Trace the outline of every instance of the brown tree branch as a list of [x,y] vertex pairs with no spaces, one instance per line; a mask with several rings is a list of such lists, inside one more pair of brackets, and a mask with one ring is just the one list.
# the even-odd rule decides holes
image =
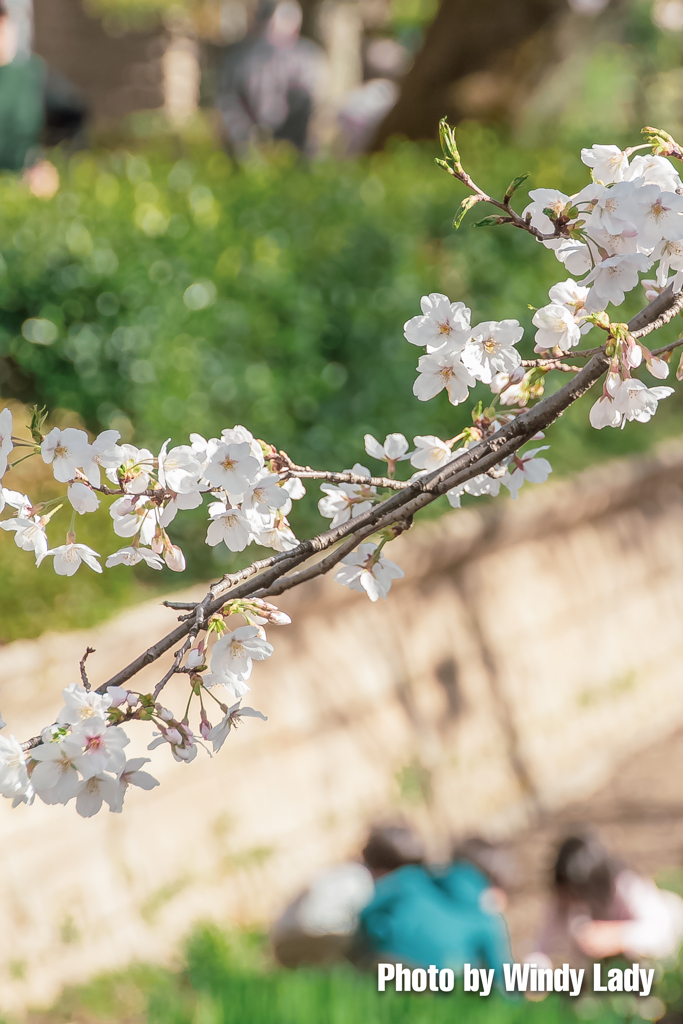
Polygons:
[[[122,685],[181,641],[172,666],[155,688],[155,698],[179,667],[182,658],[210,616],[221,609],[228,591],[231,599],[274,596],[327,572],[362,541],[384,527],[393,526],[402,531],[410,526],[416,513],[453,488],[491,470],[532,438],[537,432],[546,428],[596,383],[607,369],[609,361],[603,349],[597,351],[583,368],[559,390],[517,416],[498,432],[474,446],[464,450],[442,468],[407,482],[407,486],[371,509],[316,537],[302,542],[293,549],[256,562],[237,573],[226,576],[211,587],[201,602],[193,607],[194,613],[99,687],[97,692],[104,693],[109,686]],[[632,332],[642,332],[651,324],[664,325],[683,307],[683,298],[668,289],[632,318],[628,325]],[[317,563],[289,576],[288,572],[307,561],[312,556],[341,542],[339,547]],[[42,742],[40,737],[35,737],[22,745],[28,751]],[[167,606],[186,607],[184,602],[166,602]]]

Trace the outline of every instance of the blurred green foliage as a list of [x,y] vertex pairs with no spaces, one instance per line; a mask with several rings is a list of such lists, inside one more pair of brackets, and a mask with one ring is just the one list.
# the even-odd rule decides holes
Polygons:
[[[526,353],[533,349],[530,308],[547,302],[547,288],[568,276],[552,255],[520,230],[472,228],[473,214],[456,233],[451,221],[465,190],[433,164],[433,148],[402,144],[386,153],[355,162],[298,163],[288,150],[276,149],[240,169],[212,146],[160,140],[136,152],[80,153],[61,165],[62,189],[52,201],[36,200],[15,178],[0,178],[0,394],[46,404],[58,422],[81,422],[93,432],[116,426],[126,438],[155,449],[170,435],[174,444],[185,443],[191,431],[214,435],[240,422],[299,461],[326,469],[370,462],[363,449],[364,432],[454,435],[468,422],[470,404],[453,409],[444,393],[428,404],[411,396],[419,350],[402,339],[402,323],[419,310],[420,295],[438,289],[473,306],[473,321],[517,317],[527,326]],[[142,596],[136,579],[167,587],[235,565],[227,551],[204,545],[205,510],[179,516],[170,533],[189,555],[186,578],[118,568],[98,578],[83,567],[72,581],[55,580],[48,560],[36,575],[30,555],[12,551],[11,585],[0,598],[0,640],[39,632],[47,626],[87,624],[122,602]],[[515,174],[530,170],[526,188],[551,185],[572,192],[588,180],[588,170],[561,144],[529,151],[491,131],[469,123],[459,133],[462,157],[476,180],[493,193],[501,193]],[[592,431],[586,417],[593,393],[568,412],[549,434],[555,471],[576,470],[597,459],[647,448],[655,439],[677,430],[678,399],[669,400],[649,426],[630,424],[625,431]],[[316,485],[292,516],[299,537],[325,526],[315,510]],[[92,545],[104,555],[117,548],[105,509],[89,526]],[[10,538],[0,546],[0,569],[4,574]],[[640,289],[629,298],[629,312],[644,302]],[[522,189],[515,199],[520,209],[527,199]]]

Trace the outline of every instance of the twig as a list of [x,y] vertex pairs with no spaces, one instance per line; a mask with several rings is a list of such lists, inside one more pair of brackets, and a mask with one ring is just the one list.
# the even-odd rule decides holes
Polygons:
[[87,675],[85,665],[86,661],[90,654],[95,653],[95,649],[88,646],[80,662],[80,673],[84,688],[89,692],[91,688]]

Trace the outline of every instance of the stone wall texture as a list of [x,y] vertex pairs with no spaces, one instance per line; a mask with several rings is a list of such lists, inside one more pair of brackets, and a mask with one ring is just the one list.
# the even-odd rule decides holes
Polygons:
[[[681,671],[683,603],[683,446],[673,445],[648,458],[605,465],[568,482],[524,490],[517,503],[502,500],[418,527],[392,545],[392,555],[407,571],[386,602],[374,604],[323,579],[280,601],[293,618],[292,626],[268,629],[276,654],[255,667],[249,702],[269,716],[269,722],[247,721],[214,759],[199,757],[190,765],[176,764],[164,749],[153,754],[153,771],[163,784],[153,792],[129,791],[125,813],[80,820],[72,807],[0,807],[0,1007],[6,1011],[51,1000],[63,984],[136,959],[169,960],[192,923],[203,918],[238,924],[267,922],[318,868],[356,854],[369,823],[402,813],[425,832],[437,857],[455,835],[512,836],[539,818],[597,790],[625,759],[683,726]],[[1,708],[9,730],[22,738],[34,734],[58,706],[61,688],[75,679],[86,644],[97,648],[88,665],[95,685],[171,627],[174,614],[154,602],[131,609],[95,630],[17,642],[0,649]],[[146,752],[142,725],[128,748],[132,756]],[[150,688],[164,669],[159,664],[146,673]]]

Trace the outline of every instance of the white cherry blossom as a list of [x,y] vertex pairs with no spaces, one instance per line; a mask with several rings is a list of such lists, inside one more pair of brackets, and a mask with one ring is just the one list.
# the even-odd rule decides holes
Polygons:
[[11,411],[7,408],[0,410],[0,478],[4,475],[7,470],[8,464],[8,457],[13,449],[12,435],[13,429],[13,420]]
[[334,577],[336,581],[354,591],[365,592],[374,604],[380,597],[385,600],[394,580],[401,578],[405,575],[403,570],[395,563],[378,554],[378,546],[373,543],[364,543],[341,559],[342,565]]
[[649,249],[656,245],[663,239],[669,241],[680,241],[683,237],[683,197],[673,192],[661,191],[658,186],[650,184],[636,190],[636,198],[639,203],[638,236],[639,244]]
[[13,736],[0,736],[0,795],[13,799],[22,795],[28,790],[29,782],[24,752],[18,740]]
[[566,306],[572,313],[575,316],[581,312],[585,306],[585,302],[589,292],[589,288],[578,284],[574,279],[570,278],[563,282],[559,282],[551,287],[548,293],[551,302]]
[[635,181],[639,184],[654,184],[664,191],[675,192],[681,187],[681,179],[672,164],[666,158],[649,154],[643,155],[639,154],[633,157],[623,179]]
[[620,235],[624,233],[637,233],[641,213],[636,196],[637,188],[633,182],[621,181],[608,188],[602,189],[594,204],[589,220],[588,227],[603,230],[613,235]]
[[116,444],[120,439],[120,431],[110,429],[100,433],[90,445],[90,461],[86,462],[82,468],[91,485],[99,487],[101,483],[101,468],[108,470],[116,469],[124,461],[125,455],[124,448]]
[[670,396],[675,391],[672,387],[658,386],[649,389],[646,384],[637,378],[628,378],[620,383],[614,397],[615,407],[627,422],[635,420],[642,423],[648,422],[657,410],[658,402]]
[[243,497],[242,506],[245,511],[255,511],[262,514],[267,514],[272,511],[279,509],[289,502],[289,494],[279,485],[280,481],[279,475],[262,471],[256,481],[250,485]]
[[474,497],[487,496],[498,496],[500,491],[501,479],[492,477],[487,474],[480,474],[467,481],[463,486],[464,491]]
[[41,444],[41,453],[44,462],[52,465],[53,472],[55,479],[61,482],[67,482],[73,480],[77,474],[77,470],[91,461],[91,449],[87,435],[84,431],[74,428],[59,429],[55,427],[46,435]]
[[470,310],[461,302],[452,303],[448,297],[440,293],[432,293],[421,298],[422,315],[411,318],[404,324],[404,337],[412,344],[425,347],[428,353],[448,343],[457,348],[464,345],[470,325]]
[[69,737],[57,742],[45,742],[31,751],[31,757],[38,763],[32,773],[31,780],[35,790],[44,802],[65,804],[76,795],[81,781],[75,761],[82,755],[82,745]]
[[205,480],[213,487],[223,487],[229,494],[240,498],[256,478],[260,468],[258,461],[252,456],[249,442],[244,441],[235,443],[220,442],[204,471]]
[[223,542],[229,550],[237,552],[244,550],[249,543],[252,535],[252,530],[250,522],[244,511],[239,508],[227,508],[220,503],[216,503],[217,507],[216,514],[212,514],[212,518],[207,532],[206,543],[213,547]]
[[32,508],[32,501],[27,495],[20,492],[0,487],[0,491],[2,491],[2,496],[3,506],[8,505],[18,511],[18,515],[30,517],[30,512]]
[[134,495],[117,498],[110,507],[109,512],[113,522],[113,528],[116,535],[122,537],[132,537],[139,533],[141,543],[146,546],[150,545],[155,534],[157,523],[155,510],[144,501],[140,501]]
[[538,230],[545,234],[551,234],[555,228],[553,222],[544,211],[547,209],[552,211],[555,217],[560,216],[567,205],[572,202],[569,196],[555,189],[543,188],[530,190],[529,196],[532,201],[523,211],[523,217],[531,216],[531,225]]
[[461,507],[461,498],[464,491],[464,485],[457,485],[445,493],[451,507],[458,509]]
[[259,470],[263,470],[265,462],[262,448],[259,442],[248,429],[241,425],[236,425],[235,427],[223,430],[221,433],[221,441],[228,444],[237,443],[248,443],[250,447],[250,453],[256,460],[258,464]]
[[128,546],[120,549],[107,557],[105,564],[107,568],[122,564],[131,567],[143,561],[151,568],[155,570],[162,570],[164,563],[161,557],[150,549],[145,547]]
[[[322,484],[320,488],[325,495],[318,503],[320,514],[326,518],[331,518],[331,529],[370,509],[373,504],[372,498],[376,495],[376,487],[369,485],[343,483],[339,485]],[[354,464],[351,470],[344,470],[359,476],[371,477],[369,469],[359,464]]]
[[[655,248],[652,254],[653,261],[659,260],[659,263],[656,274],[656,283],[662,289],[668,282],[669,270],[679,271],[683,271],[683,241],[673,241],[663,240]],[[641,282],[646,285],[646,281]]]
[[374,436],[368,433],[364,435],[364,442],[366,453],[379,461],[385,461],[393,468],[396,462],[404,461],[411,457],[408,452],[409,444],[404,435],[400,433],[392,433],[387,435],[382,445]]
[[543,245],[554,250],[556,258],[563,264],[569,273],[579,276],[590,270],[593,264],[590,248],[586,243],[576,239],[562,239],[558,241],[547,240]]
[[88,691],[81,685],[77,683],[71,683],[61,692],[65,705],[60,712],[57,719],[59,725],[76,725],[94,718],[103,719],[112,703],[111,694],[104,695],[92,690]]
[[476,381],[462,362],[457,350],[445,346],[434,353],[422,356],[418,362],[419,375],[413,386],[413,393],[421,401],[428,401],[446,388],[451,404],[456,405],[467,399],[469,387],[473,387]]
[[69,484],[67,490],[67,497],[74,510],[81,515],[96,511],[100,504],[98,496],[89,485],[81,481],[74,481]]
[[[625,293],[633,289],[638,283],[640,273],[648,269],[650,262],[644,254],[634,254],[610,257],[598,264],[584,280],[593,284],[587,305],[594,309],[604,308],[600,303],[604,302],[619,305],[624,301]],[[598,303],[595,307],[592,302],[594,292]]]
[[15,544],[24,551],[34,551],[36,558],[36,563],[39,564],[48,552],[48,541],[44,525],[39,517],[32,519],[20,515],[11,519],[0,522],[0,528],[6,531],[15,531]]
[[46,556],[53,556],[53,564],[55,572],[59,575],[66,576],[73,576],[83,562],[94,571],[99,573],[103,571],[101,566],[97,560],[100,556],[88,546],[74,542],[67,542],[66,544],[48,550],[38,558],[38,565]]
[[159,514],[159,524],[163,527],[168,526],[175,518],[178,511],[190,510],[198,507],[202,504],[203,498],[201,491],[197,490],[186,493],[173,493],[171,498]]
[[267,721],[267,717],[260,712],[250,707],[241,708],[239,701],[231,706],[220,723],[212,728],[207,732],[206,739],[212,743],[214,753],[217,753],[222,747],[230,732],[233,727],[238,725],[240,718],[252,717]]
[[539,352],[556,347],[563,351],[567,351],[581,342],[581,330],[567,306],[551,303],[536,311],[531,322],[538,328],[535,337],[535,351]]
[[88,818],[98,813],[105,801],[109,805],[110,811],[117,812],[121,810],[121,805],[119,793],[120,787],[117,779],[103,773],[88,777],[80,784],[76,794],[76,809],[79,815]]
[[292,500],[300,500],[306,495],[306,489],[301,479],[297,477],[291,477],[281,482],[282,488],[286,491]]
[[581,161],[592,169],[594,180],[607,184],[624,180],[629,166],[627,155],[616,145],[603,145],[595,144],[590,148],[582,148],[581,153]]
[[120,726],[108,726],[102,718],[94,717],[75,726],[72,730],[71,737],[74,743],[80,744],[81,750],[74,763],[85,779],[89,778],[105,770],[117,773],[123,769],[126,759],[122,749],[131,741]]
[[624,417],[617,407],[613,397],[608,393],[605,392],[592,407],[589,414],[589,420],[592,426],[596,429],[602,429],[607,426],[612,427],[619,427],[623,424]]
[[141,770],[143,765],[151,762],[149,758],[140,757],[127,760],[123,769],[119,774],[117,781],[118,785],[116,798],[109,800],[109,805],[112,811],[118,812],[122,810],[124,798],[127,790],[131,785],[147,791],[151,790],[159,785],[159,781],[146,771]]
[[154,464],[154,455],[147,449],[140,449],[133,445],[127,443],[120,446],[122,454],[122,460],[117,468],[113,467],[106,468],[106,476],[112,483],[117,484],[121,480],[123,490],[130,494],[141,494],[149,488],[151,476]]
[[451,450],[452,442],[448,443],[433,435],[417,435],[413,440],[416,447],[410,458],[411,464],[419,470],[431,471],[439,468],[454,458],[454,454]]
[[546,445],[528,451],[521,455],[514,455],[512,463],[506,474],[502,479],[502,484],[508,489],[513,500],[517,499],[519,488],[527,481],[531,483],[540,483],[545,482],[552,471],[550,463],[544,458],[537,458],[538,453],[550,447]]
[[199,488],[199,482],[202,472],[202,464],[193,448],[187,445],[177,446],[167,451],[170,438],[163,445],[160,452],[158,462],[158,479],[160,484],[177,495],[197,492]]
[[493,321],[483,322],[473,329],[462,354],[463,363],[472,374],[484,383],[490,384],[496,372],[512,372],[521,362],[521,357],[515,346],[522,339],[524,331],[517,320],[504,320],[499,322]]
[[224,684],[239,698],[250,688],[245,683],[251,676],[254,660],[265,660],[273,654],[273,647],[264,637],[262,629],[256,626],[242,626],[232,631],[227,631],[215,644],[212,651],[209,674],[204,676],[204,684],[209,687],[219,684]]
[[286,519],[280,517],[272,516],[265,525],[252,533],[253,540],[260,545],[271,548],[279,552],[289,551],[298,546],[299,542]]

